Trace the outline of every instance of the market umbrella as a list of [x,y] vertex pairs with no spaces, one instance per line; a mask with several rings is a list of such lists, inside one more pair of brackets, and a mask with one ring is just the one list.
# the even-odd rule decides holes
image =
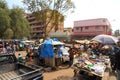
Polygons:
[[120,43],[120,36],[117,37],[119,41]]
[[110,44],[116,44],[118,42],[118,38],[117,38],[113,36],[102,34],[100,35],[98,35],[94,37],[91,41],[96,41],[100,43],[109,45]]

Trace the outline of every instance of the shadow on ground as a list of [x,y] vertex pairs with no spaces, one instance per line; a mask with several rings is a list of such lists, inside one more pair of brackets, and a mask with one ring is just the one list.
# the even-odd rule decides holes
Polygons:
[[60,76],[55,79],[52,80],[75,80],[75,79],[68,76]]

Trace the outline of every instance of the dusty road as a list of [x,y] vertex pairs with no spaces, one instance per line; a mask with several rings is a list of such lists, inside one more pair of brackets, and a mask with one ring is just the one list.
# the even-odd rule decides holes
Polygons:
[[73,80],[70,78],[73,78],[73,69],[69,68],[68,69],[64,69],[52,72],[45,72],[43,76],[44,76],[44,80]]
[[112,80],[116,80],[116,77],[114,73],[110,72],[110,78],[108,79]]
[[[44,80],[77,80],[73,78],[73,69],[69,68],[67,69],[65,69],[52,72],[45,72],[43,76],[44,76]],[[109,79],[106,80],[116,80],[116,78],[114,74],[112,73],[110,73]],[[105,78],[104,77],[104,79],[105,79]],[[102,78],[102,80],[103,80],[103,79]]]

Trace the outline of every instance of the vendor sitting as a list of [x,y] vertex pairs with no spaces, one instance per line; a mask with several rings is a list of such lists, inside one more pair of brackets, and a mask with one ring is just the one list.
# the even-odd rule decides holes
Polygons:
[[18,57],[18,62],[20,63],[24,63],[25,65],[25,62],[21,54],[19,52]]

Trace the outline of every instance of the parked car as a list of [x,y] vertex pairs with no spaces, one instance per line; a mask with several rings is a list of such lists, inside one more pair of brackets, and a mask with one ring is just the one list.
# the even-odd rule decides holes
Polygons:
[[63,62],[69,61],[70,60],[69,57],[69,52],[68,54],[69,47],[64,47],[66,46],[62,47],[61,48],[62,54],[62,58]]

